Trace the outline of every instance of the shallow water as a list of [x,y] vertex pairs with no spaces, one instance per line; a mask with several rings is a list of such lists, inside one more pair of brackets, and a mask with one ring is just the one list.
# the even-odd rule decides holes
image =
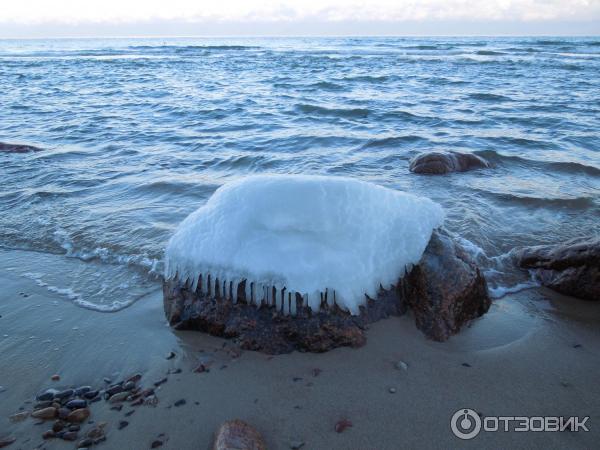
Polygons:
[[[155,287],[161,272],[164,247],[175,226],[223,183],[246,174],[264,172],[344,175],[427,196],[442,204],[447,212],[447,226],[465,239],[485,270],[494,293],[501,293],[505,287],[527,283],[527,277],[511,269],[509,251],[518,246],[554,242],[598,232],[600,215],[600,41],[596,38],[386,38],[204,39],[122,39],[0,40],[0,142],[33,144],[46,149],[36,154],[0,154],[0,246],[60,254],[85,261],[80,274],[47,283],[73,301],[103,310],[119,310]],[[450,150],[473,152],[492,161],[493,169],[439,177],[410,175],[407,162],[421,151]],[[41,284],[51,275],[51,270],[22,273]],[[105,273],[100,282],[93,273]]]

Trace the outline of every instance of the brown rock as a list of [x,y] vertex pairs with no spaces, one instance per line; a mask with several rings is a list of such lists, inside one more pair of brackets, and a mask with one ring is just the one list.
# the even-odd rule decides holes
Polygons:
[[31,415],[34,418],[45,420],[48,420],[53,419],[57,416],[57,412],[56,408],[52,407],[49,407],[38,410],[32,412]]
[[406,299],[414,313],[417,327],[429,337],[438,341],[444,341],[459,331],[462,326],[469,321],[484,314],[489,308],[491,301],[488,294],[486,281],[473,261],[462,247],[445,234],[435,231],[419,264],[402,280],[402,288]]
[[109,402],[112,403],[117,403],[125,401],[129,396],[130,394],[130,392],[120,392],[110,397]]
[[516,252],[516,256],[519,266],[532,270],[537,279],[545,286],[563,294],[586,300],[595,301],[600,300],[600,238],[578,239],[571,240],[559,245],[552,245],[529,247]]
[[452,172],[462,172],[470,170],[490,167],[490,164],[484,159],[474,154],[453,152],[430,152],[419,155],[411,160],[409,167],[410,172],[425,174],[444,174]]
[[240,420],[236,420],[228,421],[221,425],[216,434],[214,443],[213,450],[266,450],[266,446],[262,437],[258,431],[248,424]]
[[90,413],[89,409],[85,408],[81,408],[73,411],[67,416],[67,421],[73,423],[80,423],[84,421],[90,416]]
[[56,374],[52,376],[51,379],[53,381],[58,381],[60,380],[60,376],[57,374]]

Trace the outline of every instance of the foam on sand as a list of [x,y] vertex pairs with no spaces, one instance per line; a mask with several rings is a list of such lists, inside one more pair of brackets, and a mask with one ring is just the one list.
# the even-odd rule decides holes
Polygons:
[[431,200],[360,181],[338,177],[287,175],[259,175],[242,179],[225,185],[218,189],[204,206],[192,213],[182,222],[169,242],[166,251],[166,277],[190,283],[206,292],[209,279],[212,293],[218,290],[233,301],[237,301],[238,284],[244,280],[248,297],[258,304],[263,300],[271,304],[277,302],[285,312],[294,314],[295,302],[282,301],[290,294],[300,293],[311,308],[317,311],[322,299],[357,314],[366,300],[365,294],[374,299],[379,287],[389,288],[414,264],[419,261],[434,229],[442,224],[444,217],[443,209]]

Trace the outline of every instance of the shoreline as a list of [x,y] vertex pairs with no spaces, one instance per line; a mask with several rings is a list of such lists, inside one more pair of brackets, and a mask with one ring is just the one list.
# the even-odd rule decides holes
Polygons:
[[[0,352],[3,356],[0,375],[0,438],[14,436],[18,440],[8,448],[72,448],[72,444],[57,439],[45,441],[40,436],[52,424],[38,425],[30,418],[15,424],[8,419],[22,407],[31,409],[35,395],[44,389],[86,385],[103,387],[103,378],[120,379],[142,372],[142,384],[150,385],[166,376],[169,380],[155,389],[159,402],[156,408],[140,405],[128,419],[129,425],[119,431],[117,424],[131,408],[115,411],[104,401],[93,404],[91,421],[107,421],[107,439],[99,448],[147,449],[164,432],[164,449],[210,448],[213,434],[223,421],[239,418],[253,425],[263,436],[269,449],[288,449],[293,442],[304,442],[305,449],[336,448],[451,448],[456,446],[530,448],[592,448],[600,436],[600,388],[597,384],[597,372],[600,365],[600,313],[594,304],[561,296],[543,288],[513,293],[493,302],[490,312],[443,344],[427,340],[415,326],[411,314],[382,320],[368,327],[366,346],[357,349],[340,348],[322,354],[294,353],[272,356],[250,351],[237,351],[230,341],[191,331],[173,331],[167,326],[162,307],[162,293],[158,289],[123,310],[108,314],[83,309],[6,268],[36,257],[32,252],[8,251],[0,255]],[[456,410],[467,407],[486,415],[565,415],[590,416],[587,433],[482,433],[471,441],[460,441],[450,432],[450,418]],[[335,423],[346,418],[353,426],[340,433],[334,432]],[[194,372],[200,363],[211,370]],[[50,381],[53,374],[59,374],[60,381]],[[174,406],[182,398],[186,404]]]

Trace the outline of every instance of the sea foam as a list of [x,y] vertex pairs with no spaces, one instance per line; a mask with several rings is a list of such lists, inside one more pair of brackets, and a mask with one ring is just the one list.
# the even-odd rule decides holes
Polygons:
[[280,304],[284,312],[294,314],[294,306],[284,300],[284,293],[301,294],[313,310],[317,310],[324,299],[356,314],[368,296],[374,299],[380,286],[387,288],[396,283],[406,270],[419,261],[434,229],[442,224],[445,214],[439,205],[430,200],[365,182],[338,177],[287,175],[260,175],[246,178],[224,185],[216,191],[206,204],[188,216],[179,226],[167,245],[166,254],[166,277],[190,283],[194,289],[218,291],[235,302],[239,283],[246,279],[247,297],[258,303]]

